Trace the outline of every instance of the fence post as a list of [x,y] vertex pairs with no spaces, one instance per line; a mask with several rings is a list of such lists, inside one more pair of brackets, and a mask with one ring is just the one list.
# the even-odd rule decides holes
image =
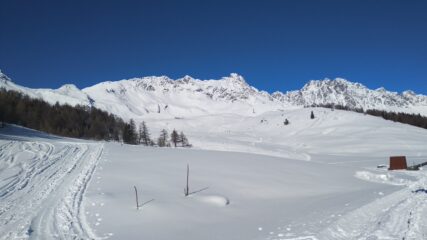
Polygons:
[[136,186],[134,186],[135,193],[136,197],[136,207],[138,211],[139,208],[139,203],[138,194]]

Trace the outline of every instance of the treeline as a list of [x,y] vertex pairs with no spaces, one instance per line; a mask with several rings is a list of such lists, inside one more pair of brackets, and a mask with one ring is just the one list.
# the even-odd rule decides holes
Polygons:
[[0,89],[0,121],[3,122],[15,124],[53,134],[68,137],[101,140],[112,140],[119,141],[122,137],[122,129],[127,125],[124,121],[116,116],[95,108],[94,107],[61,105],[58,104],[52,105],[40,99],[34,99],[15,91],[7,91],[4,89]]
[[427,129],[427,117],[423,116],[420,114],[412,114],[400,112],[390,112],[382,110],[376,110],[372,109],[364,110],[360,108],[353,108],[346,106],[330,104],[320,104],[316,105],[312,105],[309,107],[321,107],[335,109],[351,111],[362,113],[374,116],[381,117],[384,119],[406,124]]
[[123,138],[127,143],[134,144],[141,144],[147,146],[172,147],[192,147],[188,140],[186,136],[182,131],[178,133],[175,129],[169,134],[166,129],[161,130],[160,134],[155,140],[151,138],[151,134],[144,120],[139,126],[138,131],[134,121],[131,119],[129,124],[127,124],[124,131]]
[[387,120],[391,120],[397,122],[408,124],[419,127],[427,129],[427,117],[422,116],[419,114],[411,114],[399,112],[397,113],[378,110],[367,110],[366,113],[370,115],[375,116],[381,117]]
[[184,133],[179,133],[174,130],[169,137],[167,131],[163,130],[156,142],[151,140],[148,129],[143,122],[138,131],[133,120],[127,123],[120,118],[114,115],[93,107],[83,106],[78,105],[74,106],[56,104],[52,105],[40,99],[34,99],[15,91],[8,91],[4,89],[0,89],[0,127],[5,123],[15,124],[49,133],[61,136],[86,139],[113,141],[122,141],[129,144],[142,144],[152,146],[174,146],[191,147]]
[[361,108],[347,107],[349,106],[338,105],[329,103],[327,104],[314,104],[307,106],[303,106],[306,107],[318,107],[329,108],[333,110],[334,109],[350,111],[361,113],[365,113],[365,111]]

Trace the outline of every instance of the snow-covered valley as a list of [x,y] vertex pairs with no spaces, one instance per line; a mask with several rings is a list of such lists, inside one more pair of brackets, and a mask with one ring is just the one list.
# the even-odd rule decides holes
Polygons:
[[[257,239],[425,239],[427,232],[426,222],[422,220],[427,208],[427,193],[414,191],[426,188],[427,171],[389,171],[375,166],[387,163],[390,155],[406,155],[410,164],[427,160],[427,130],[356,113],[318,108],[291,108],[280,111],[270,111],[254,116],[235,114],[214,114],[184,118],[144,118],[154,137],[162,129],[184,129],[194,149],[181,149],[135,146],[111,142],[96,142],[57,137],[14,126],[0,129],[0,239]],[[184,197],[187,163],[190,167],[190,196]],[[139,190],[140,209],[136,210],[134,186]],[[312,110],[316,116],[315,120],[308,118]],[[291,121],[289,125],[282,124],[285,118]]]

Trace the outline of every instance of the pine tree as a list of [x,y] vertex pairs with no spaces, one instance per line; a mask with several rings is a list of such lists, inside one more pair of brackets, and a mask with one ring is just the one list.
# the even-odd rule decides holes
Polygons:
[[180,138],[179,140],[179,135],[175,129],[174,129],[171,134],[171,142],[173,143],[174,147],[177,147],[177,143],[178,145]]
[[170,145],[168,141],[168,133],[164,128],[161,132],[159,137],[157,143],[159,147],[165,147],[169,145]]
[[311,111],[311,113],[310,118],[313,119],[315,118],[313,111]]
[[179,142],[180,142],[182,147],[188,147],[190,145],[187,138],[182,131],[179,136]]
[[133,119],[131,119],[130,122],[130,130],[131,134],[132,144],[137,144],[138,139],[138,135],[136,125]]
[[123,132],[123,140],[125,143],[132,144],[137,144],[138,137],[137,135],[135,123],[133,119],[132,118],[128,124],[125,124]]
[[145,123],[144,121],[140,124],[139,131],[139,143],[147,146],[150,145],[152,145],[152,140],[150,138],[150,134],[148,128]]

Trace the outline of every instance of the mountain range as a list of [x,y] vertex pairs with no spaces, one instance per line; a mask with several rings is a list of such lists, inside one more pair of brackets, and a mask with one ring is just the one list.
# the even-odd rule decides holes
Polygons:
[[57,89],[33,89],[16,84],[7,76],[0,71],[0,88],[17,91],[34,98],[40,98],[52,104],[57,103],[61,104],[93,106],[115,114],[125,119],[162,118],[183,118],[187,117],[217,114],[226,114],[255,115],[270,111],[283,111],[290,108],[298,108],[306,106],[331,104],[342,105],[352,108],[373,109],[421,114],[427,116],[427,96],[408,91],[400,93],[388,91],[383,88],[372,90],[361,84],[352,82],[341,78],[308,81],[300,90],[290,91],[285,93],[277,91],[271,94],[257,89],[247,83],[243,77],[235,73],[217,80],[200,80],[187,76],[174,80],[166,76],[153,76],[123,80],[102,82],[81,90],[72,84],[67,84]]

